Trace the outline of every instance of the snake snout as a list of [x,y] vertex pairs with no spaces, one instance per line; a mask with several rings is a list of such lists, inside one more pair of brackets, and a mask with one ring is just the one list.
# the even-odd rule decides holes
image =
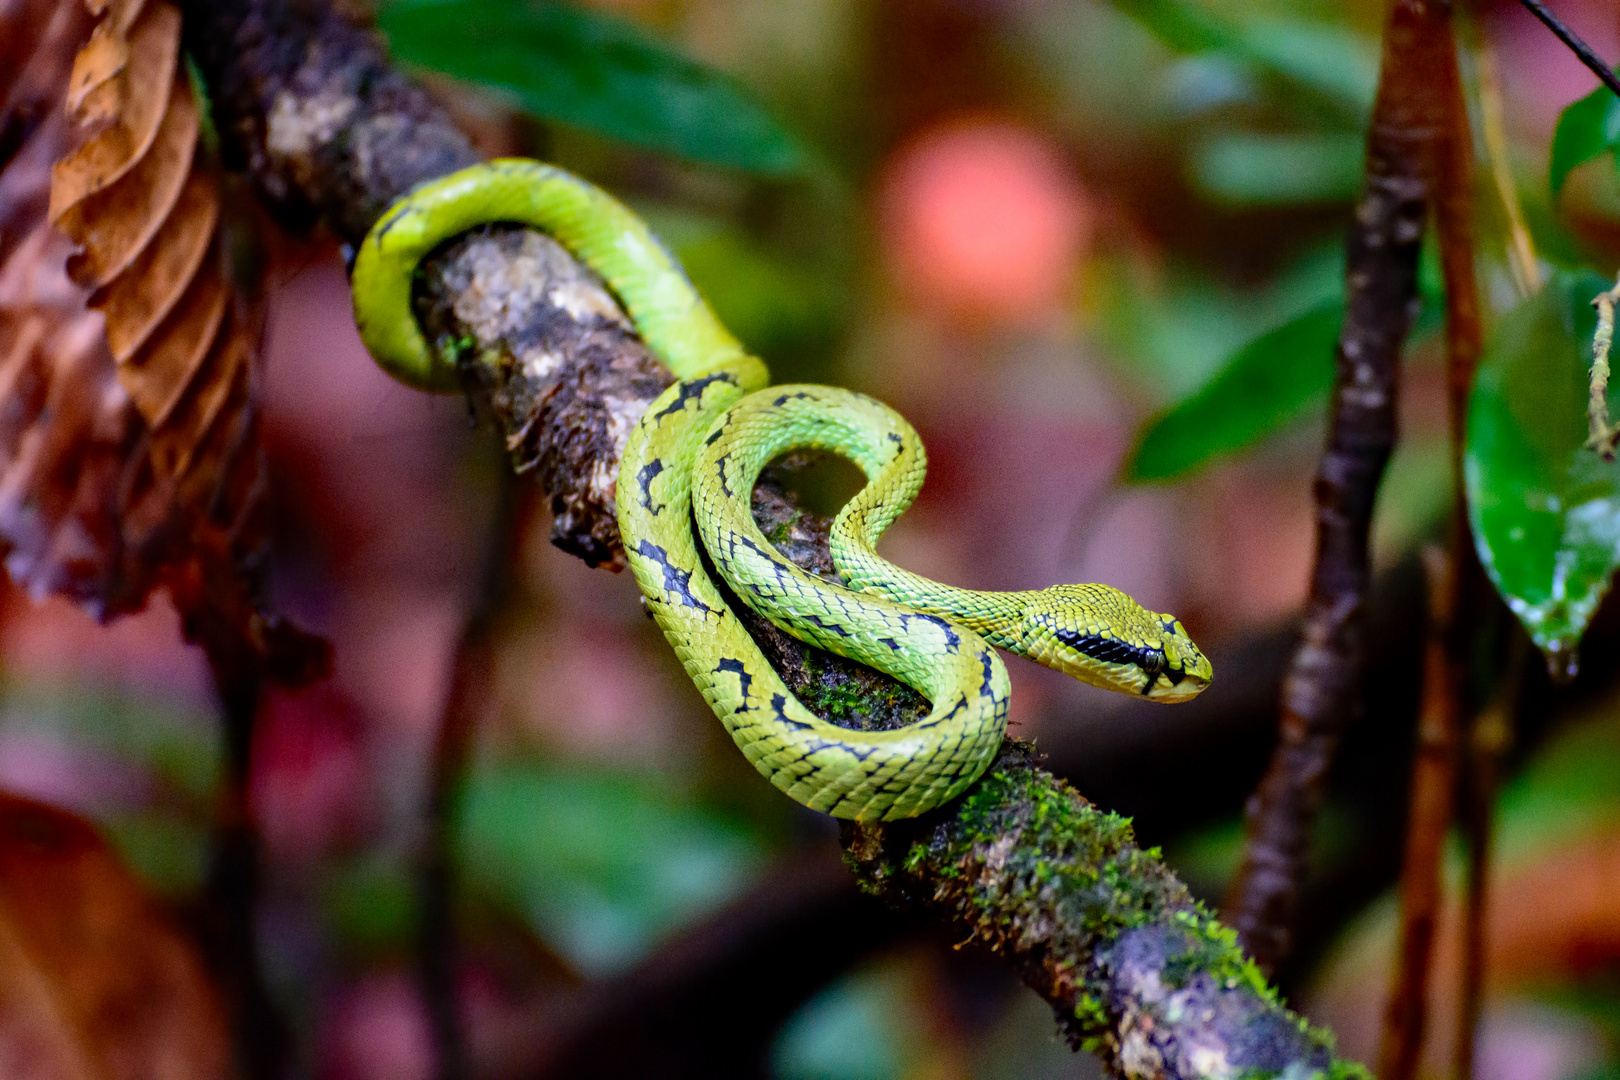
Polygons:
[[1184,701],[1194,697],[1209,685],[1213,677],[1212,665],[1190,638],[1177,620],[1170,616],[1157,616],[1163,631],[1161,654],[1164,658],[1162,677],[1153,678],[1142,694],[1152,700],[1168,703]]

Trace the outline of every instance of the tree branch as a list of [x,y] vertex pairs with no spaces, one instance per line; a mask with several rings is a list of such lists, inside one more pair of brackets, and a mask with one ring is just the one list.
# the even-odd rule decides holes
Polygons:
[[[848,830],[848,862],[866,889],[929,920],[956,940],[969,939],[1009,959],[1052,1004],[1070,1040],[1099,1051],[1117,1073],[1134,1077],[1232,1076],[1257,1071],[1362,1075],[1360,1067],[1333,1058],[1329,1040],[1285,1009],[1225,932],[1197,905],[1155,854],[1136,847],[1128,821],[1098,810],[1036,764],[1030,748],[1010,741],[986,776],[962,799],[916,821]],[[623,440],[646,405],[669,381],[604,288],[551,241],[528,229],[490,229],[454,241],[422,268],[417,310],[429,338],[455,350],[473,400],[502,430],[519,469],[536,472],[557,510],[556,543],[598,565],[618,561],[611,489]],[[468,163],[472,153],[439,109],[387,64],[375,42],[311,0],[191,0],[185,5],[193,51],[215,91],[218,127],[233,159],[249,168],[260,193],[290,221],[318,212],[350,244],[411,183]],[[799,643],[756,621],[749,625],[806,704],[839,723],[893,727],[917,717],[921,699],[892,680]],[[755,509],[768,535],[800,564],[828,570],[824,521],[805,514],[782,492],[767,485],[756,492]]]
[[1289,953],[1298,895],[1306,873],[1310,832],[1321,804],[1323,785],[1342,736],[1361,710],[1365,607],[1369,580],[1368,534],[1377,488],[1395,439],[1399,353],[1417,307],[1416,270],[1428,196],[1427,163],[1433,133],[1444,118],[1435,96],[1425,84],[1441,58],[1436,34],[1423,32],[1428,22],[1449,17],[1449,7],[1438,0],[1396,0],[1386,32],[1378,95],[1368,135],[1366,175],[1347,246],[1347,310],[1339,345],[1327,446],[1316,478],[1317,549],[1301,641],[1283,683],[1280,743],[1249,807],[1246,855],[1225,908],[1251,954],[1269,970]]

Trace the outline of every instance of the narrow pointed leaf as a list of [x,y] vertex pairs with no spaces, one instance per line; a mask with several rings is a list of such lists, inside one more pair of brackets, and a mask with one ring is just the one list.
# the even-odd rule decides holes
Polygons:
[[1578,166],[1620,146],[1620,98],[1605,86],[1600,86],[1590,94],[1573,103],[1563,110],[1556,127],[1550,153],[1550,184],[1554,197],[1558,195],[1570,171]]
[[397,58],[511,95],[522,109],[546,119],[703,162],[768,174],[790,173],[807,167],[808,155],[804,148],[730,77],[674,53],[623,20],[591,10],[539,0],[394,0],[380,10],[378,20]]
[[1578,643],[1620,563],[1620,464],[1606,463],[1585,447],[1588,364],[1597,315],[1590,302],[1609,282],[1592,272],[1558,272],[1539,294],[1524,302],[1499,322],[1488,339],[1471,403],[1466,456],[1466,477],[1470,519],[1476,546],[1488,575],[1559,674],[1572,673]]
[[1343,317],[1343,300],[1334,299],[1316,306],[1249,343],[1234,354],[1207,384],[1148,424],[1122,471],[1127,481],[1169,480],[1192,471],[1218,455],[1244,448],[1301,415],[1324,398],[1333,382],[1334,351]]

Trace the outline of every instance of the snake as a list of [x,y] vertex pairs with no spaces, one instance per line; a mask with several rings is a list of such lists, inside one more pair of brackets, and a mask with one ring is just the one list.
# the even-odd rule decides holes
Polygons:
[[[1006,731],[1011,687],[998,649],[1020,655],[1089,683],[1157,702],[1186,701],[1210,683],[1213,668],[1175,617],[1148,611],[1120,590],[1098,583],[992,593],[948,586],[906,571],[875,553],[880,536],[917,495],[926,472],[926,450],[911,424],[871,396],[807,383],[771,386],[768,369],[726,330],[673,257],[636,214],[599,188],[555,166],[519,158],[482,163],[415,187],[383,213],[355,253],[351,283],[357,327],[370,354],[395,379],[427,391],[454,391],[460,384],[455,360],[428,344],[414,317],[410,295],[419,262],[437,246],[479,225],[513,223],[541,230],[602,279],[626,312],[646,347],[676,377],[635,423],[622,450],[615,489],[616,515],[626,557],[648,608],[688,675],[748,761],[775,786],[811,809],[857,821],[895,820],[922,814],[963,794],[997,756]],[[831,724],[802,703],[765,656],[728,599],[728,591],[788,634],[881,671],[912,687],[930,703],[927,714],[897,729],[862,731]],[[852,460],[868,481],[834,518],[829,546],[841,582],[803,569],[782,555],[751,516],[751,494],[762,469],[783,452],[823,450]]]

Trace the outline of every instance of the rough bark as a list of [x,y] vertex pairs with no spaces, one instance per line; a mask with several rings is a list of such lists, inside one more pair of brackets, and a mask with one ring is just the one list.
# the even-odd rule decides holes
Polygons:
[[1369,582],[1368,536],[1377,488],[1395,440],[1397,379],[1400,351],[1417,309],[1417,264],[1426,211],[1428,154],[1440,118],[1434,96],[1425,84],[1440,60],[1434,35],[1420,32],[1423,23],[1448,8],[1421,0],[1397,0],[1388,21],[1378,93],[1368,136],[1365,180],[1347,245],[1347,311],[1339,344],[1327,444],[1315,482],[1317,531],[1316,554],[1301,640],[1283,682],[1279,746],[1249,805],[1246,855],[1225,909],[1250,953],[1269,971],[1289,952],[1299,893],[1306,874],[1309,840],[1337,745],[1361,709],[1365,609]]
[[[1009,959],[1052,1004],[1068,1037],[1101,1053],[1116,1072],[1133,1077],[1228,1077],[1258,1073],[1363,1075],[1360,1066],[1334,1059],[1328,1039],[1285,1009],[1227,932],[1196,904],[1157,856],[1135,846],[1128,821],[1098,810],[1036,764],[1030,748],[1010,741],[988,774],[965,797],[917,821],[848,831],[848,860],[865,889],[922,917],[956,941],[968,939]],[[644,349],[604,288],[549,241],[525,229],[494,229],[452,243],[424,267],[417,311],[429,336],[454,352],[474,402],[502,429],[519,468],[539,475],[559,513],[560,545],[599,565],[617,561],[611,495],[622,440],[644,407],[671,380]],[[467,163],[472,152],[428,97],[391,69],[373,40],[312,1],[187,3],[191,44],[215,93],[217,121],[232,158],[249,169],[262,196],[289,221],[319,215],[350,244],[411,183]],[[903,686],[755,625],[762,644],[809,706],[846,723],[885,727],[915,718],[920,701]],[[826,570],[825,526],[768,486],[756,495],[756,512],[768,534],[801,564]]]

